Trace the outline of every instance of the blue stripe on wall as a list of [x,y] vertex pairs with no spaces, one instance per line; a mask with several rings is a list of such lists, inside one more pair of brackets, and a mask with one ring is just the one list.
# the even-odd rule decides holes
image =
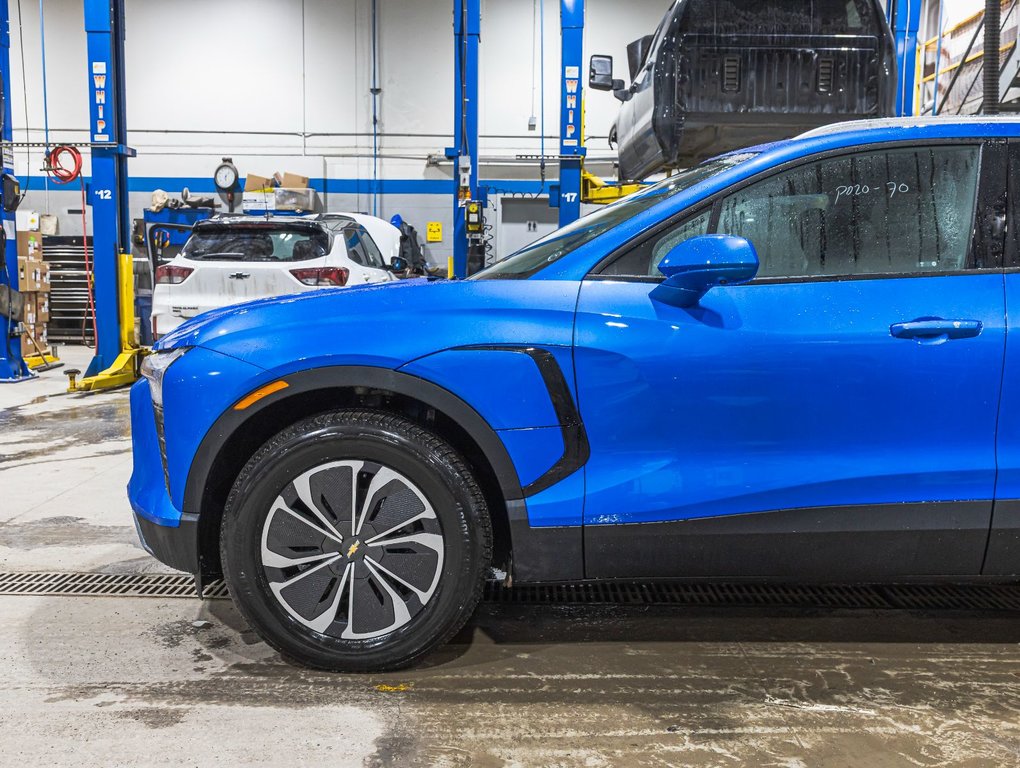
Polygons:
[[[212,194],[217,191],[211,177],[157,177],[129,176],[128,185],[129,192],[150,192],[160,188],[177,195],[185,186],[194,194]],[[426,195],[453,195],[455,186],[452,179],[382,179],[377,182],[379,194]],[[310,180],[310,186],[320,193],[341,194],[373,194],[373,179],[315,178]],[[549,185],[557,182],[548,180],[544,184],[537,180],[492,179],[479,181],[481,185],[491,187],[494,194],[548,194]],[[24,189],[31,191],[40,191],[46,188],[44,176],[36,175],[21,180]],[[78,182],[62,185],[50,180],[49,187],[51,191],[58,190],[75,191],[79,189]],[[91,184],[91,177],[85,177],[85,184]]]

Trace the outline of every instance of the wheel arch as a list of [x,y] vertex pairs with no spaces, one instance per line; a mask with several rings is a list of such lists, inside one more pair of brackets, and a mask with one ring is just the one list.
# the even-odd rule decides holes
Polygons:
[[267,440],[294,421],[338,408],[358,406],[399,413],[436,432],[457,449],[473,469],[486,497],[492,519],[494,540],[494,565],[507,567],[512,549],[508,507],[524,498],[518,474],[498,434],[469,404],[442,387],[422,378],[384,368],[361,366],[330,366],[281,376],[288,387],[238,412],[232,408],[224,412],[206,433],[192,462],[185,485],[183,511],[198,516],[199,577],[203,582],[220,574],[219,539],[223,510],[229,491],[245,463]]

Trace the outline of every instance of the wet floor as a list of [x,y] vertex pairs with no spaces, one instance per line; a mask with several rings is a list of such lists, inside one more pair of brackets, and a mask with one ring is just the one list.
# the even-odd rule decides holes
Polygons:
[[483,766],[873,766],[1016,765],[1020,759],[1020,618],[1016,616],[919,614],[870,611],[778,614],[762,610],[482,605],[470,625],[424,668],[385,675],[351,676],[311,672],[283,662],[253,636],[227,601],[0,597],[5,622],[0,633],[0,763],[44,758],[48,765],[168,764],[217,765]]
[[[605,766],[1020,766],[1020,613],[1008,611],[827,610],[811,608],[483,604],[468,627],[423,667],[401,673],[361,676],[317,673],[291,666],[256,639],[227,600],[35,597],[0,597],[0,766],[10,765]],[[0,389],[0,570],[152,572],[165,569],[137,548],[123,488],[131,469],[123,392],[81,399],[59,396],[64,377],[53,371],[22,394]]]

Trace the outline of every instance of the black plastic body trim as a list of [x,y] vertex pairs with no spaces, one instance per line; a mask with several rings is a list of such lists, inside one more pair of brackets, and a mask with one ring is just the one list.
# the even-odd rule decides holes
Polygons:
[[480,447],[493,470],[506,500],[522,498],[523,494],[515,467],[498,435],[476,411],[454,394],[426,380],[389,369],[360,366],[337,366],[305,370],[281,377],[290,385],[276,396],[264,398],[243,411],[227,410],[216,420],[203,439],[192,462],[185,488],[183,507],[185,512],[200,513],[209,474],[220,452],[241,425],[281,399],[317,390],[356,388],[376,389],[410,397],[422,402],[456,421]]
[[198,543],[198,522],[194,516],[185,515],[177,528],[159,525],[137,514],[135,518],[138,531],[143,547],[159,561],[172,568],[192,574],[197,574],[199,570]]
[[583,526],[555,527],[534,527],[530,525],[525,500],[507,502],[507,510],[513,548],[511,570],[514,582],[531,583],[566,581],[576,581],[584,578],[583,538]]
[[1011,140],[1008,145],[1007,196],[1008,201],[1006,237],[1004,263],[1007,272],[1020,270],[1020,140]]
[[1010,499],[998,499],[994,504],[992,522],[982,574],[989,576],[1011,576],[1020,575],[1020,500]]
[[590,448],[584,426],[562,370],[552,353],[545,349],[531,346],[489,345],[467,345],[454,348],[460,351],[502,351],[528,355],[536,364],[550,398],[562,435],[564,448],[561,456],[544,474],[523,488],[523,494],[525,498],[536,494],[552,486],[580,469],[587,461],[590,455]]
[[[585,573],[588,578],[701,578],[778,579],[797,582],[873,581],[913,577],[976,577],[981,573],[992,505],[992,501],[970,501],[846,506],[787,510],[644,524],[588,525],[584,527]],[[1020,524],[1020,504],[1015,522]]]

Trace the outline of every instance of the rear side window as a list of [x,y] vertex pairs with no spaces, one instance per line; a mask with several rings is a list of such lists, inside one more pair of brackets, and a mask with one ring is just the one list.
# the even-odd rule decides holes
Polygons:
[[809,163],[748,186],[722,200],[717,232],[744,237],[754,244],[761,262],[758,277],[797,277],[958,271],[966,268],[976,203],[979,149],[975,146],[945,146],[914,149],[893,149],[832,158]]
[[290,262],[311,260],[324,257],[329,252],[329,236],[324,232],[299,231],[284,229],[238,227],[234,228],[196,230],[186,243],[181,255],[186,259],[215,261]]
[[363,226],[356,224],[351,224],[345,228],[343,232],[347,247],[349,257],[357,263],[363,266],[378,268],[383,268],[383,259],[378,248]]

